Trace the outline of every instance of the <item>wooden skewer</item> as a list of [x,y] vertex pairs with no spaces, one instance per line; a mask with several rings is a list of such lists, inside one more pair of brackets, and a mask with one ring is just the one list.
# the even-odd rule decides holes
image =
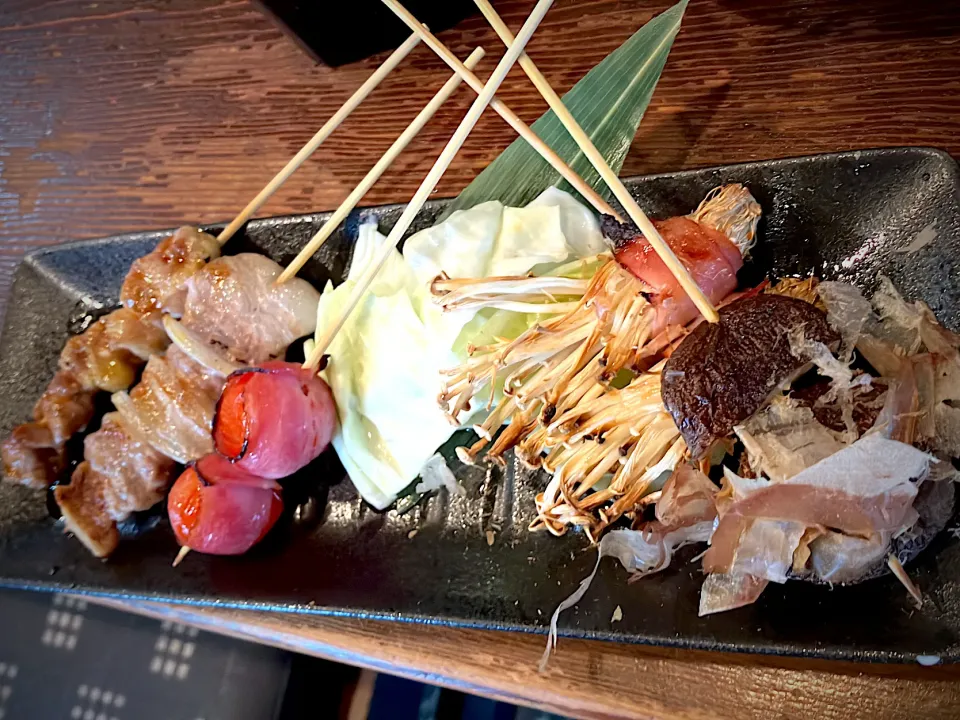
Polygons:
[[[618,212],[577,174],[525,123],[507,106],[499,98],[493,98],[489,105],[525,140],[574,188],[601,213],[620,218]],[[484,87],[483,82],[471,71],[411,13],[396,0],[382,0],[385,4],[456,72],[460,75],[469,86],[479,93]]]
[[[519,64],[557,117],[622,205],[630,217],[647,239],[684,290],[691,298],[706,320],[717,323],[719,317],[715,308],[663,238],[585,132],[575,119],[532,60],[524,52],[518,59]],[[509,48],[515,38],[488,0],[473,0],[497,34]]]
[[181,547],[172,563],[172,567],[177,567],[187,555],[191,552],[191,548],[187,546],[181,546]]
[[[396,158],[458,87],[463,79],[456,72],[416,117],[337,209],[320,229],[281,274],[276,281],[279,284],[291,279],[316,252],[356,206]],[[483,48],[477,47],[465,61],[465,66],[472,70],[485,54]]]
[[511,68],[550,7],[554,0],[539,0],[514,41],[510,46],[436,161],[378,251],[373,261],[365,270],[352,289],[345,305],[338,316],[318,338],[312,351],[304,364],[304,368],[313,369],[326,352],[331,342],[361,299],[376,275],[394,250],[476,124]]
[[272,195],[324,141],[416,46],[420,40],[418,34],[413,34],[396,50],[383,63],[283,168],[273,178],[257,195],[217,237],[218,244],[222,245],[233,236]]

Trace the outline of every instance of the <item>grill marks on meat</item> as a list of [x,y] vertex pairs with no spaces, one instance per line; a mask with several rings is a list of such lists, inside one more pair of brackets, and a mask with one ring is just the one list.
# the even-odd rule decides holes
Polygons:
[[165,354],[152,357],[148,362],[140,382],[128,393],[116,393],[112,400],[127,424],[159,451],[180,463],[187,463],[213,451],[212,424],[216,403],[223,386],[224,379],[212,374],[192,360],[176,346],[171,346]]
[[122,285],[120,294],[121,304],[132,309],[141,315],[164,311],[177,316],[181,314],[186,291],[185,282],[205,265],[209,259],[218,257],[220,250],[215,238],[194,228],[182,227],[171,236],[160,243],[151,253],[134,261]]
[[65,443],[73,434],[86,428],[94,413],[94,391],[84,389],[68,371],[59,370],[34,407],[34,421],[16,426],[1,447],[5,478],[9,481],[17,482],[36,489],[46,488],[62,473],[66,465]]
[[65,445],[71,436],[85,429],[93,417],[95,396],[98,391],[115,391],[128,387],[134,380],[139,368],[150,353],[162,351],[168,341],[161,327],[150,319],[139,318],[131,309],[121,308],[99,319],[82,334],[69,339],[61,353],[58,371],[34,407],[34,421],[15,427],[1,449],[6,480],[37,488],[47,487],[60,475],[66,464]]
[[132,512],[148,508],[163,499],[168,478],[174,467],[174,462],[156,450],[142,438],[129,430],[118,413],[108,413],[103,419],[100,429],[84,439],[85,459],[74,471],[70,484],[54,487],[54,495],[66,521],[67,529],[72,531],[95,556],[104,557],[114,550],[120,539],[116,522],[125,518]]
[[668,360],[662,374],[661,392],[666,407],[673,417],[694,458],[702,457],[715,441],[728,435],[735,425],[752,415],[765,403],[772,392],[804,368],[806,361],[791,355],[788,338],[790,332],[801,326],[806,337],[828,345],[836,343],[839,338],[827,323],[825,314],[807,302],[783,296],[763,294],[735,301],[720,311],[720,321],[715,324],[704,323],[687,336]]
[[55,487],[54,494],[68,527],[94,555],[104,557],[114,550],[120,539],[116,524],[134,512],[148,509],[162,500],[177,462],[186,463],[213,451],[211,428],[216,403],[224,380],[209,374],[174,345],[164,354],[151,357],[138,384],[129,393],[119,392],[112,397],[118,412],[107,414],[100,428],[84,440],[85,459],[72,474],[70,485]]
[[134,382],[138,370],[149,357],[165,350],[168,340],[160,322],[160,309],[173,311],[178,302],[182,305],[184,280],[220,251],[214,238],[193,228],[181,228],[172,236],[162,241],[152,252],[135,262],[121,289],[121,308],[101,318],[81,334],[70,338],[61,352],[58,371],[34,408],[34,421],[16,427],[0,447],[6,480],[37,488],[47,487],[55,481],[66,466],[65,444],[72,435],[85,429],[93,417],[94,397],[98,391],[116,392],[126,389]]
[[[173,344],[164,353],[150,356],[139,383],[129,393],[120,391],[112,397],[118,412],[110,415],[110,422],[85,440],[86,459],[73,474],[71,484],[54,490],[69,527],[96,556],[110,555],[120,538],[115,525],[133,512],[148,509],[163,497],[176,463],[187,463],[213,453],[212,422],[225,379],[210,372]],[[306,281],[294,280],[279,288],[273,285],[281,266],[262,255],[244,254],[212,261],[188,281],[181,306],[184,327],[209,343],[220,344],[230,356],[258,361],[283,353],[289,343],[314,329],[318,294]]]

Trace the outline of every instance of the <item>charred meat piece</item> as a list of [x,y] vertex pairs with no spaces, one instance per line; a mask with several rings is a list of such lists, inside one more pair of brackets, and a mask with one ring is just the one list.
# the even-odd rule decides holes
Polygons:
[[129,387],[134,381],[139,368],[152,354],[163,351],[168,344],[166,335],[156,318],[140,316],[128,308],[120,308],[101,318],[84,332],[69,339],[62,350],[59,363],[60,369],[68,374],[86,390],[114,392]]
[[[212,420],[226,378],[175,344],[162,354],[151,355],[139,382],[128,392],[118,391],[111,397],[118,412],[106,416],[102,428],[85,439],[85,461],[78,466],[69,484],[53,491],[69,527],[94,554],[102,557],[111,553],[120,539],[116,524],[134,512],[148,509],[164,497],[176,462],[187,463],[213,452]],[[186,281],[180,307],[184,328],[215,351],[236,358],[265,359],[282,354],[290,342],[314,329],[318,293],[305,281],[295,279],[278,288],[273,282],[283,268],[268,258],[252,253],[214,260]]]
[[85,439],[85,460],[74,471],[70,484],[57,486],[54,490],[54,495],[66,521],[67,529],[73,532],[95,556],[104,557],[114,550],[119,541],[119,533],[115,524],[134,511],[148,508],[161,500],[174,467],[174,462],[154,449],[144,440],[129,430],[118,413],[109,413],[104,418],[100,429]]
[[34,421],[15,427],[0,449],[6,480],[38,488],[47,487],[55,481],[66,465],[65,444],[72,435],[85,429],[93,416],[93,398],[98,391],[118,392],[127,388],[135,381],[139,369],[150,356],[163,351],[169,343],[159,318],[161,309],[172,312],[182,310],[185,280],[203,266],[208,258],[220,254],[215,238],[192,228],[184,227],[163,241],[149,254],[135,261],[121,289],[121,308],[101,318],[81,334],[68,339],[61,353],[58,372],[34,408]]
[[70,338],[61,353],[58,371],[34,407],[34,421],[15,427],[0,449],[4,465],[4,475],[7,480],[38,488],[46,487],[56,480],[65,465],[65,445],[72,435],[85,429],[93,417],[95,396],[98,391],[114,391],[129,387],[148,352],[161,352],[167,343],[166,335],[158,324],[138,317],[129,309],[121,308],[101,318],[80,335]]
[[800,327],[807,338],[830,346],[840,339],[828,324],[825,315],[807,302],[777,295],[762,294],[736,301],[720,311],[720,321],[714,324],[704,323],[686,337],[666,363],[662,376],[661,391],[664,403],[682,434],[694,458],[702,457],[715,441],[728,435],[736,425],[760,409],[775,389],[798,374],[808,362],[791,355],[788,334]]
[[195,362],[176,346],[171,346],[165,354],[154,356],[148,361],[139,383],[128,393],[115,393],[112,399],[127,426],[165,455],[181,463],[186,463],[199,458],[213,450],[211,431],[215,408],[225,379],[211,373]]

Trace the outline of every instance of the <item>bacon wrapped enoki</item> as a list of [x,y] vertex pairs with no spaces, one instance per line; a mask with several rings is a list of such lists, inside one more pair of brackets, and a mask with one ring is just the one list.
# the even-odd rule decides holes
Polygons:
[[219,247],[214,238],[193,228],[183,227],[161,242],[152,252],[136,261],[121,288],[121,308],[99,319],[81,334],[68,339],[61,354],[58,371],[34,408],[34,421],[17,426],[2,445],[4,475],[7,480],[39,488],[51,485],[66,468],[65,445],[71,436],[85,429],[93,417],[94,397],[98,391],[116,392],[128,388],[135,380],[139,369],[149,357],[164,350],[169,343],[160,322],[160,311],[182,312],[183,282],[210,258],[219,254]]
[[[547,469],[555,476],[537,504],[540,515],[535,524],[558,534],[574,523],[595,534],[632,509],[658,476],[676,466],[686,450],[659,398],[660,371],[647,372],[670,347],[684,337],[696,315],[693,305],[642,236],[610,219],[602,223],[615,245],[615,259],[598,255],[598,269],[588,281],[563,276],[564,268],[547,277],[493,278],[473,281],[438,279],[431,288],[444,308],[496,308],[552,315],[514,339],[501,339],[489,346],[468,348],[469,359],[447,374],[438,401],[454,422],[481,394],[492,393],[501,379],[504,397],[475,429],[481,439],[469,448],[458,448],[460,460],[470,463],[487,447],[487,457],[496,460],[514,446],[522,462]],[[655,223],[713,303],[722,305],[736,287],[736,273],[754,240],[760,209],[746,188],[732,184],[711,192],[692,215]],[[624,403],[638,403],[647,409],[635,416],[626,412]],[[635,378],[624,390],[616,391],[612,382],[629,380]],[[596,424],[596,432],[581,430],[575,423]],[[504,423],[508,424],[494,442],[494,437]]]

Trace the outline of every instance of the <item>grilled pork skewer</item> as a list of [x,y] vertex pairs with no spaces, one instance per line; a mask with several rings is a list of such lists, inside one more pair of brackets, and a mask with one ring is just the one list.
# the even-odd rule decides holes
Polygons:
[[[70,484],[56,487],[54,493],[69,529],[99,558],[110,554],[120,541],[117,524],[136,511],[145,510],[162,500],[176,463],[189,463],[213,451],[212,420],[225,379],[223,369],[261,363],[281,355],[292,341],[314,330],[318,293],[304,280],[295,279],[279,287],[274,284],[282,269],[273,260],[252,253],[215,259],[185,282],[181,300],[182,326],[197,345],[182,343],[150,358],[139,383],[128,393],[121,391],[112,396],[118,412],[106,415],[102,428],[85,439],[85,459],[74,472]],[[219,355],[217,363],[206,360],[213,352]]]
[[182,312],[184,282],[211,258],[219,255],[219,247],[214,238],[193,228],[183,227],[159,244],[151,253],[135,261],[121,288],[121,307],[101,318],[80,335],[70,338],[61,353],[58,371],[34,408],[34,420],[15,427],[2,446],[5,479],[36,488],[49,487],[63,471],[66,463],[65,446],[70,437],[86,428],[93,416],[95,394],[100,391],[116,392],[132,385],[140,367],[153,355],[164,350],[169,343],[160,322],[160,312]]

